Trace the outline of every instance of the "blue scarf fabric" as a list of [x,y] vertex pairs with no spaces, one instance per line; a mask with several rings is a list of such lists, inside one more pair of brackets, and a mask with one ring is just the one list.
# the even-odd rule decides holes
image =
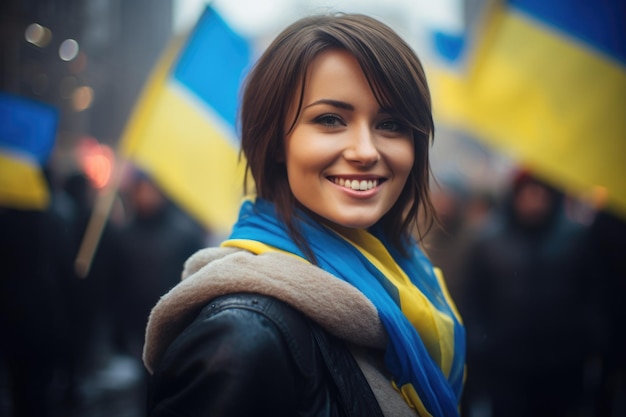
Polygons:
[[[315,221],[302,212],[298,212],[296,224],[315,256],[319,267],[359,289],[376,307],[382,323],[388,333],[389,341],[385,354],[385,364],[393,376],[393,384],[402,394],[409,405],[425,416],[458,416],[458,406],[463,386],[465,354],[465,333],[459,317],[443,283],[428,259],[414,241],[406,247],[409,257],[399,253],[376,227],[368,231],[356,231],[348,238]],[[230,238],[222,245],[246,248],[245,242],[259,242],[306,259],[305,255],[288,234],[285,224],[278,219],[273,204],[258,198],[254,201],[244,201]],[[432,326],[433,321],[447,325]],[[430,316],[425,318],[421,312],[427,312]]]

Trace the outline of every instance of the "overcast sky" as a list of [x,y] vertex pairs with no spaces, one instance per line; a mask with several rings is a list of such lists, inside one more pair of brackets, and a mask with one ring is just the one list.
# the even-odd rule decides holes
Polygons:
[[[424,48],[424,35],[434,28],[451,33],[457,33],[463,30],[462,8],[463,0],[303,0],[213,0],[212,4],[235,30],[253,40],[271,38],[292,21],[304,15],[329,11],[356,12],[368,14],[389,24],[417,50]],[[175,29],[184,30],[193,24],[199,13],[208,2],[205,0],[175,0]]]

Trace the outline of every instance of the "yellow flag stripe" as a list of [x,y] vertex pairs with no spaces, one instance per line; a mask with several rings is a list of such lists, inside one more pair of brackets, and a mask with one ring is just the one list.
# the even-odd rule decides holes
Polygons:
[[141,134],[149,140],[135,142],[130,150],[130,158],[147,171],[152,174],[165,191],[196,217],[212,230],[221,233],[227,233],[236,219],[238,208],[243,197],[243,187],[244,164],[239,162],[238,151],[225,135],[216,128],[217,124],[211,122],[198,106],[192,105],[179,89],[168,83],[161,87]]
[[168,78],[170,70],[179,52],[184,41],[184,37],[177,37],[168,46],[155,67],[142,91],[142,93],[136,103],[133,112],[122,134],[120,142],[120,153],[125,156],[133,155],[137,146],[147,139],[144,133],[145,127],[152,119],[151,115],[155,107],[159,102],[162,88]]
[[50,198],[48,187],[40,168],[36,162],[31,162],[19,159],[11,155],[0,153],[0,207],[12,208],[23,210],[43,210],[47,208],[49,204]]
[[582,46],[561,34],[511,11],[500,11],[492,21],[492,26],[485,32],[489,34],[477,52],[475,64],[465,77],[440,69],[429,71],[436,118],[451,126],[469,130],[488,144],[519,160],[546,177],[562,185],[566,191],[585,196],[601,190],[607,193],[609,207],[626,215],[626,166],[623,161],[626,150],[626,118],[624,112],[626,101],[626,68],[608,58]]

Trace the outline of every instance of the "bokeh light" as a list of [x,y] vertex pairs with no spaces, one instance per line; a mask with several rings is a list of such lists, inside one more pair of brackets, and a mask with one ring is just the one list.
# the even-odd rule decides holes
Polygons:
[[39,47],[44,47],[48,45],[52,39],[52,35],[51,31],[47,28],[41,25],[36,23],[31,23],[27,28],[25,32],[25,39],[30,43]]
[[72,96],[72,105],[75,111],[79,112],[83,111],[87,109],[91,106],[93,99],[94,93],[92,88],[87,86],[83,86],[75,88]]
[[101,144],[94,137],[84,137],[79,143],[77,147],[77,158],[85,174],[96,189],[103,189],[110,181],[115,163],[114,153],[111,147],[105,144]]
[[67,61],[71,61],[76,58],[79,52],[79,45],[77,41],[73,39],[65,39],[61,44],[59,48],[59,56],[62,60]]

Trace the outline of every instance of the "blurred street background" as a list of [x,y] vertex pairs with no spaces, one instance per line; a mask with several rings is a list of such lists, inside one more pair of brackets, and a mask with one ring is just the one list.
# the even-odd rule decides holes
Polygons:
[[279,31],[300,16],[331,11],[367,13],[389,24],[413,47],[424,64],[430,84],[436,128],[432,150],[433,198],[441,223],[432,229],[423,245],[436,266],[441,267],[468,330],[468,378],[461,410],[464,417],[519,416],[626,416],[626,57],[626,3],[619,0],[436,0],[267,0],[4,0],[0,5],[0,416],[138,417],[145,414],[147,376],[141,362],[143,335],[149,312],[160,296],[179,281],[183,261],[195,251],[227,237],[242,196],[242,165],[238,163],[236,117],[239,87],[254,60]]

